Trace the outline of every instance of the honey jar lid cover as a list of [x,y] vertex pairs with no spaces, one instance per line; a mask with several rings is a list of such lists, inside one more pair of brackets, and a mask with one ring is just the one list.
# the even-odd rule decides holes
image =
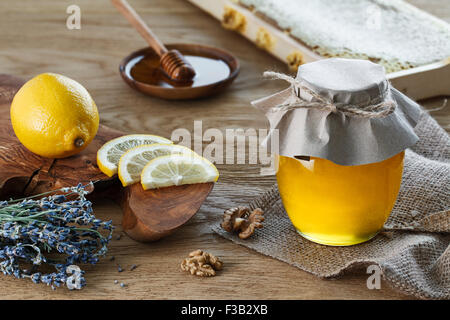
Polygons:
[[361,165],[382,161],[395,155],[416,143],[418,138],[413,129],[416,125],[422,111],[418,104],[391,86],[386,78],[384,68],[367,60],[332,58],[317,61],[300,66],[296,78],[273,72],[265,72],[266,76],[285,80],[291,83],[290,87],[273,95],[251,102],[254,106],[262,110],[270,122],[270,133],[263,143],[271,152],[290,157],[301,156],[310,156],[327,159],[341,165]]

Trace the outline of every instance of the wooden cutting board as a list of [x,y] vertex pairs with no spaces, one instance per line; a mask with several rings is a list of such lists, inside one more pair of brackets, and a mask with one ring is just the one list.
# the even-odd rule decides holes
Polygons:
[[77,155],[62,159],[50,159],[41,157],[27,150],[19,141],[13,131],[10,119],[10,103],[17,90],[23,85],[24,81],[18,78],[7,75],[0,75],[0,194],[2,198],[36,194],[63,187],[76,185],[81,182],[85,184],[91,181],[103,181],[114,180],[101,173],[96,164],[96,152],[104,143],[123,134],[119,131],[100,125],[97,136],[87,148]]
[[0,199],[6,199],[32,195],[69,186],[74,186],[80,183],[86,184],[91,181],[96,183],[90,190],[92,196],[101,195],[110,197],[119,202],[124,212],[123,225],[124,230],[133,239],[144,242],[157,240],[171,233],[190,219],[198,210],[212,189],[213,183],[180,186],[144,191],[139,183],[123,189],[116,177],[110,178],[102,173],[98,168],[96,161],[97,151],[105,142],[125,134],[101,124],[95,138],[87,148],[77,155],[62,159],[50,159],[39,156],[26,149],[19,141],[15,135],[10,120],[10,104],[15,94],[24,83],[22,79],[9,75],[0,74]]

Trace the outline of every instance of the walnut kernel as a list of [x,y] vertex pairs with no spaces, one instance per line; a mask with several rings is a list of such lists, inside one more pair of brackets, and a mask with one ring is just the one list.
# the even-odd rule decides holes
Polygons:
[[232,232],[234,231],[239,232],[238,236],[242,239],[246,239],[250,237],[254,232],[256,228],[263,228],[262,222],[264,221],[263,212],[259,207],[250,212],[250,208],[239,206],[241,207],[232,208],[225,211],[221,225],[222,228],[228,232]]
[[218,258],[213,255],[208,253],[201,250],[195,250],[189,254],[189,257],[183,260],[181,264],[181,270],[189,272],[193,275],[204,277],[215,276],[217,271],[222,269],[223,264]]

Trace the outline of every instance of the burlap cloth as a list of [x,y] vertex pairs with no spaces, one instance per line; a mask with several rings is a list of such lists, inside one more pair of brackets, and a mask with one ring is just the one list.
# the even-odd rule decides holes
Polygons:
[[248,240],[241,240],[235,235],[221,229],[219,221],[212,229],[223,237],[323,278],[337,277],[347,270],[374,264],[379,266],[386,281],[393,287],[405,293],[427,299],[450,299],[450,146],[450,137],[428,114],[424,112],[415,130],[420,139],[417,144],[406,152],[402,184],[396,204],[385,226],[385,230],[370,241],[359,245],[344,247],[334,247],[315,244],[298,235],[291,223],[283,207],[276,185],[250,203],[249,207],[254,208],[259,207],[263,209],[265,218],[264,227],[258,230]]

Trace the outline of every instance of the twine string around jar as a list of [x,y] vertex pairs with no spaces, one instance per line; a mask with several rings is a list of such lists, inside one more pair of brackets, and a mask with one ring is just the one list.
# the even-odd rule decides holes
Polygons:
[[[382,100],[380,103],[380,98],[378,97],[362,105],[349,104],[334,102],[318,94],[306,86],[300,81],[288,75],[271,71],[264,72],[264,77],[275,79],[280,79],[289,82],[292,86],[298,90],[302,90],[312,96],[315,101],[308,101],[301,98],[299,92],[297,95],[298,101],[278,105],[271,109],[274,111],[287,111],[300,108],[321,110],[325,111],[329,111],[333,113],[341,113],[347,116],[365,118],[380,118],[388,116],[395,111],[396,105],[392,100]],[[390,86],[388,82],[388,91]]]

